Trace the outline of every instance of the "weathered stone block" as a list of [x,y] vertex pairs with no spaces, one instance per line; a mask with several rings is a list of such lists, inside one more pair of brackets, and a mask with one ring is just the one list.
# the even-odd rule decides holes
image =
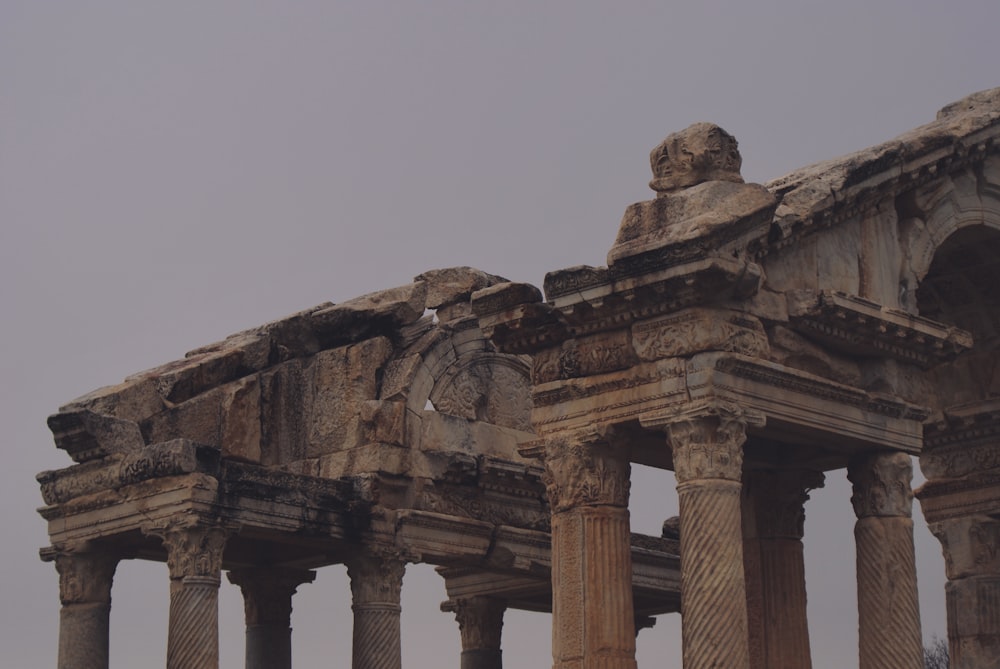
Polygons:
[[423,273],[414,278],[414,282],[423,282],[427,284],[426,308],[437,309],[460,302],[467,302],[474,292],[501,283],[508,283],[507,279],[465,266],[431,270]]

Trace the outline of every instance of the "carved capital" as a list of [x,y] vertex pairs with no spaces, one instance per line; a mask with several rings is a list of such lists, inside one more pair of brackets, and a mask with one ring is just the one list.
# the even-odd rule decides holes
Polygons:
[[167,563],[171,580],[177,580],[196,577],[220,579],[223,553],[227,538],[233,533],[233,529],[216,525],[207,525],[179,523],[161,527],[145,528],[144,533],[160,538],[167,552]]
[[285,626],[289,624],[292,608],[292,597],[300,584],[312,582],[317,574],[313,571],[285,568],[247,568],[228,572],[228,580],[241,588],[244,599],[246,625],[280,625]]
[[119,561],[117,557],[95,552],[79,552],[69,550],[56,553],[54,560],[59,577],[60,593],[60,600],[63,606],[85,603],[95,603],[110,604],[113,576]]
[[912,477],[912,466],[910,456],[903,453],[895,452],[864,455],[852,460],[848,468],[848,478],[853,485],[853,494],[851,499],[857,518],[874,517],[910,517],[912,512],[912,503],[913,495],[910,484]]
[[759,470],[746,473],[744,480],[743,493],[746,499],[751,499],[757,538],[782,538],[801,539],[804,531],[804,504],[809,498],[809,491],[823,487],[825,478],[822,472],[811,470]]
[[929,528],[942,544],[948,579],[954,580],[975,576],[990,576],[1000,573],[1000,520],[986,515],[976,515],[929,523]]
[[545,465],[544,480],[551,510],[555,513],[583,506],[612,506],[627,507],[630,487],[630,463],[627,457],[599,441],[586,440],[569,437],[557,437],[545,439],[543,460]]
[[666,428],[669,443],[672,450],[676,477],[679,483],[702,479],[721,479],[739,482],[742,478],[743,446],[746,439],[746,422],[738,412],[720,412],[715,414],[687,418],[668,424]]
[[483,596],[474,596],[461,598],[444,603],[441,609],[454,612],[460,629],[463,650],[481,650],[485,649],[496,650],[500,649],[504,613],[507,607],[505,601]]
[[669,193],[707,181],[718,180],[743,183],[740,173],[742,160],[736,139],[717,125],[703,122],[694,124],[682,131],[671,134],[651,152],[650,159],[653,176],[650,187],[660,195]]
[[350,580],[354,607],[376,604],[399,606],[401,590],[406,563],[400,556],[391,554],[358,554],[346,563]]

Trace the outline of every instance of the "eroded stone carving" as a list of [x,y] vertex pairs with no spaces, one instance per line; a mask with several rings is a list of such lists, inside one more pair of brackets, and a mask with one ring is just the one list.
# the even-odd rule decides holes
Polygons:
[[545,480],[550,506],[554,513],[582,506],[605,505],[627,507],[630,485],[630,465],[627,459],[614,452],[608,447],[596,443],[580,441],[572,437],[553,437],[544,439]]
[[729,181],[739,183],[744,182],[740,173],[742,160],[736,139],[717,125],[709,123],[696,123],[681,131],[670,135],[650,153],[650,160],[653,176],[649,186],[659,194],[669,193],[708,181]]
[[848,470],[848,477],[855,489],[851,499],[857,518],[874,517],[911,517],[913,495],[910,485],[912,474],[912,466],[910,457],[902,452],[861,457],[852,462]]

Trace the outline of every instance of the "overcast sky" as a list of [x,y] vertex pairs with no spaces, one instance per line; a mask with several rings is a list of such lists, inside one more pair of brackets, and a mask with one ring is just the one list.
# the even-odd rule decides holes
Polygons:
[[[698,120],[716,121],[739,139],[747,181],[767,181],[800,166],[865,147],[931,120],[941,105],[998,84],[997,1],[602,2],[526,1],[195,2],[0,0],[0,300],[4,354],[0,360],[0,416],[4,428],[0,494],[4,546],[0,576],[0,646],[4,667],[55,667],[59,604],[56,572],[36,557],[47,538],[34,473],[71,464],[52,442],[44,418],[67,400],[235,332],[310,306],[404,283],[429,268],[468,265],[539,286],[546,271],[578,264],[603,264],[626,205],[650,197],[648,151],[667,134]],[[832,472],[807,507],[806,542],[813,655],[816,669],[857,666],[852,514],[843,472]],[[163,564],[125,563],[113,590],[112,667],[121,669],[164,665],[168,577]],[[331,566],[295,599],[295,663],[298,668],[350,667],[350,610],[344,569]],[[407,669],[458,666],[459,640],[453,618],[436,610],[444,589],[431,569],[410,567],[404,587],[404,665]],[[917,544],[925,634],[944,634],[943,561],[917,510]],[[550,666],[548,616],[510,614],[504,631],[508,667]],[[677,505],[668,476],[637,470],[632,513],[636,529],[653,533]],[[672,615],[639,635],[639,666],[680,668],[679,619]],[[242,610],[237,588],[222,586],[222,667],[242,667]]]

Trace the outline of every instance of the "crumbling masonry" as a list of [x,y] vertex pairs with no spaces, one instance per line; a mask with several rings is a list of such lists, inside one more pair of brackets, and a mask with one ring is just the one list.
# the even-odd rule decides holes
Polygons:
[[[636,633],[657,615],[682,611],[684,669],[803,669],[811,666],[802,550],[804,502],[829,471],[846,468],[855,493],[860,669],[920,669],[923,659],[913,551],[911,456],[917,456],[928,481],[915,495],[947,558],[948,640],[954,669],[1000,668],[1000,88],[949,104],[933,122],[871,149],[809,167],[764,185],[743,183],[737,140],[717,126],[701,123],[668,137],[651,155],[655,198],[627,207],[606,267],[579,266],[548,273],[542,291],[465,267],[425,272],[410,285],[308,310],[191,352],[185,358],[76,399],[48,419],[57,444],[76,464],[39,475],[51,542],[41,557],[54,562],[60,578],[59,669],[107,669],[111,583],[121,559],[165,560],[170,578],[167,669],[215,669],[218,665],[218,593],[224,569],[245,596],[247,668],[289,669],[291,596],[327,565],[346,564],[353,592],[355,669],[400,668],[400,589],[407,562],[438,564],[462,638],[462,669],[500,669],[502,616],[507,607],[552,612],[555,669],[634,669]],[[629,476],[632,462],[675,471],[681,516],[661,538],[629,532]]]

